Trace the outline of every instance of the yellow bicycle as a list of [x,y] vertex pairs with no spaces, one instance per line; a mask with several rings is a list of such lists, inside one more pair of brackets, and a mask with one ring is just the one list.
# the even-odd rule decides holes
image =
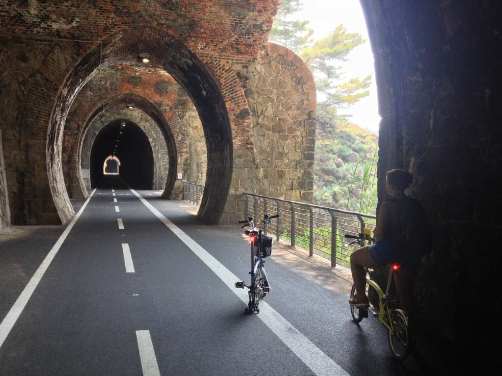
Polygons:
[[[377,319],[382,324],[386,327],[388,334],[388,341],[389,347],[393,355],[397,359],[402,360],[409,354],[411,345],[410,338],[407,313],[403,308],[399,306],[399,302],[395,295],[391,293],[391,287],[393,279],[395,273],[398,273],[401,267],[399,263],[392,263],[389,267],[385,291],[374,278],[375,270],[371,268],[367,268],[366,287],[366,293],[369,299],[369,306],[362,306],[350,304],[350,309],[353,321],[358,325],[363,319],[368,317],[368,312],[371,312]],[[348,239],[352,239],[351,245],[356,243],[363,247],[374,241],[366,234],[361,234],[357,236],[349,235],[344,235]],[[352,301],[356,293],[355,287],[353,284],[350,295],[350,301]]]

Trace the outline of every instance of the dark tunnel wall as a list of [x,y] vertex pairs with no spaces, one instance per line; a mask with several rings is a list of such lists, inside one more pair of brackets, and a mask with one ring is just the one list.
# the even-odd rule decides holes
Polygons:
[[[130,122],[117,121],[111,123],[103,128],[96,138],[91,151],[91,184],[92,188],[100,188],[105,189],[116,188],[153,189],[153,183],[154,163],[152,149],[147,137],[143,131],[137,126]],[[120,177],[103,175],[103,164],[107,157],[113,154],[116,155],[120,161]]]
[[[502,254],[498,249],[502,239],[502,181],[500,177],[502,162],[502,71],[499,66],[502,59],[502,1],[362,0],[374,52],[381,115],[379,169],[380,199],[384,198],[384,174],[387,169],[398,167],[409,169],[415,177],[411,192],[424,205],[433,228],[433,248],[421,266],[416,285],[417,309],[412,313],[417,319],[417,332],[428,339],[417,346],[424,357],[428,357],[447,368],[455,368],[466,375],[468,366],[476,367],[472,374],[482,374],[479,367],[497,360],[496,369],[502,369],[499,347],[486,344],[500,342],[500,325],[491,325],[489,321],[500,316],[502,305],[498,280],[501,272]],[[450,369],[425,374],[455,374]]]

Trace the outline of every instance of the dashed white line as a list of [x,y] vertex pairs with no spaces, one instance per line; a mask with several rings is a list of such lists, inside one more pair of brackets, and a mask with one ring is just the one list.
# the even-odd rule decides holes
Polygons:
[[13,305],[0,324],[0,348],[1,348],[13,327],[29,301],[31,297],[57,253],[58,253],[63,243],[90,201],[96,190],[93,190],[85,202],[58,239],[44,259],[27,284]]
[[124,260],[125,265],[126,273],[135,273],[135,270],[131,255],[130,248],[128,243],[122,243],[122,247]]
[[117,199],[115,198],[113,198],[113,202],[116,203],[117,203]]
[[118,228],[119,230],[123,230],[125,229],[124,224],[122,218],[117,218],[117,222]]
[[137,341],[139,352],[140,358],[143,374],[145,376],[160,376],[160,372],[155,353],[149,330],[140,330],[136,332]]
[[119,206],[116,205],[115,208],[115,212],[118,213],[120,212],[120,210]]
[[[266,302],[262,302],[260,308],[260,313],[258,317],[296,356],[318,376],[348,376],[349,374],[338,364],[327,355]],[[240,279],[229,270],[208,252],[172,222],[134,190],[130,189],[132,193],[139,198],[142,203],[171,231],[212,271],[219,277],[226,286],[246,304],[248,301],[248,295],[246,291],[242,289],[236,289],[234,283]]]

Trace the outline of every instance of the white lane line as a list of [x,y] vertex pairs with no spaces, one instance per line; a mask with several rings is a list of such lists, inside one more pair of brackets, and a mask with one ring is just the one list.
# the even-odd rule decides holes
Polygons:
[[123,230],[125,229],[124,224],[122,218],[117,218],[117,222],[118,228],[119,230]]
[[0,324],[0,348],[2,347],[10,332],[26,306],[42,278],[60,249],[63,243],[87,206],[96,190],[94,189],[80,209],[68,225],[46,256],[29,281],[13,305]]
[[129,244],[127,243],[122,243],[122,247],[124,260],[125,265],[126,273],[135,273],[135,270],[130,250]]
[[145,376],[160,376],[160,372],[155,353],[149,330],[140,330],[136,332],[137,340],[140,358],[143,374]]
[[112,196],[115,197],[117,195],[114,193],[112,193]]
[[[260,314],[257,316],[296,356],[318,376],[348,376],[349,374],[342,367],[329,357],[281,315],[265,302],[260,302]],[[134,190],[130,189],[132,193],[170,230],[211,270],[220,278],[225,285],[247,305],[248,299],[248,294],[244,289],[235,289],[235,281],[241,280],[229,270],[207,251],[185,233]]]
[[116,205],[115,208],[115,212],[118,213],[120,212],[120,210],[119,206]]
[[116,190],[112,189],[112,193],[115,193],[115,191]]
[[113,198],[113,202],[116,203],[117,203],[117,199],[115,198]]

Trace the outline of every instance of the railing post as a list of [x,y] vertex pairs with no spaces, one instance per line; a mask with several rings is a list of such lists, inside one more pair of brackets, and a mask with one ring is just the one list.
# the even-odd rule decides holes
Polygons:
[[331,266],[332,268],[336,267],[337,260],[336,256],[337,244],[337,219],[335,215],[335,212],[331,211],[330,210],[331,220]]
[[293,248],[295,247],[296,239],[296,228],[295,217],[294,204],[292,203],[290,203],[290,208],[291,218],[290,222],[291,228],[290,227],[291,233],[291,237],[290,235],[291,241],[291,247]]
[[248,195],[244,193],[245,202],[244,207],[244,215],[243,219],[247,219],[248,215],[249,204],[248,201]]
[[277,212],[276,213],[278,216],[276,220],[276,241],[279,242],[280,236],[281,220],[280,205],[279,201],[276,201]]
[[365,224],[363,218],[359,215],[357,216],[359,223],[360,221],[360,234],[364,234],[365,226]]
[[313,209],[311,206],[309,209],[309,256],[312,257],[314,253],[314,225],[313,221],[314,217],[313,213]]

